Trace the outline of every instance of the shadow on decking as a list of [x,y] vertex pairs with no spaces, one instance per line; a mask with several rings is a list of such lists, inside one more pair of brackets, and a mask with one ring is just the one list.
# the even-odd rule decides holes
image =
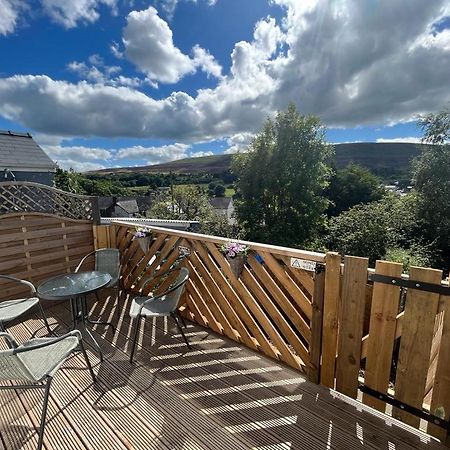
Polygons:
[[[55,378],[49,410],[46,437],[46,449],[205,449],[232,450],[257,448],[266,450],[291,449],[401,449],[418,448],[435,449],[443,447],[427,436],[400,424],[351,400],[343,401],[340,395],[310,383],[300,374],[212,332],[189,323],[187,334],[194,348],[188,351],[170,320],[146,321],[139,338],[139,347],[134,365],[129,363],[131,323],[127,314],[130,298],[123,296],[119,303],[121,315],[115,331],[98,325],[95,329],[106,359],[101,365],[94,351],[88,351],[98,374],[98,382],[93,386],[80,356],[73,356]],[[35,448],[36,434],[32,429],[40,413],[41,399],[38,393],[6,394],[1,393],[0,445],[9,450]],[[92,315],[117,322],[114,311],[116,299],[105,295],[105,300],[92,306]],[[20,340],[26,339],[42,325],[37,319],[29,318],[26,322],[11,326],[10,331]],[[70,320],[68,304],[62,302],[47,311],[52,323],[66,327]]]

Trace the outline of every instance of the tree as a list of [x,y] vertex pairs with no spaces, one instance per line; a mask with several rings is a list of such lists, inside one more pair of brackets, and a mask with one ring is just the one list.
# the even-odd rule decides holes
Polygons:
[[424,141],[433,144],[427,146],[420,157],[414,163],[414,175],[415,187],[418,193],[418,216],[423,224],[423,236],[431,245],[434,251],[433,261],[436,266],[448,270],[450,263],[450,155],[450,145],[448,141],[450,137],[450,110],[445,110],[437,114],[431,114],[421,119],[421,125],[424,131]]
[[163,195],[159,200],[153,204],[147,215],[148,217],[160,219],[196,221],[200,221],[200,231],[206,234],[213,234],[221,236],[231,236],[233,230],[228,224],[226,217],[215,212],[209,202],[208,197],[204,189],[198,186],[189,185],[187,186],[174,186],[173,191],[173,196],[170,194]]
[[59,189],[64,191],[78,194],[83,193],[82,189],[79,183],[79,175],[72,170],[67,171],[57,167],[54,179],[55,187]]
[[338,216],[331,219],[329,226],[328,248],[333,251],[337,251],[343,255],[350,255],[368,257],[370,264],[374,264],[377,259],[382,259],[386,253],[391,239],[389,227],[387,225],[387,220],[386,211],[381,202],[372,202],[374,203],[356,205],[348,210],[343,212]]
[[337,170],[335,174],[332,178],[326,194],[331,202],[327,212],[331,216],[336,216],[343,211],[347,210],[353,206],[362,203],[367,203],[381,199],[384,193],[384,189],[380,179],[371,173],[367,168],[355,164],[351,164],[343,169]]
[[274,120],[268,119],[263,129],[250,144],[248,153],[239,153],[233,158],[232,169],[237,178],[235,185],[237,189],[236,210],[238,220],[247,238],[268,243],[291,246],[304,246],[311,241],[323,224],[325,211],[329,202],[322,194],[328,183],[331,171],[327,163],[332,153],[332,147],[326,144],[324,137],[324,129],[317,117],[300,115],[292,103],[285,112],[279,112]]
[[402,262],[405,268],[410,264],[420,263],[424,264],[430,262],[430,248],[423,240],[420,234],[421,225],[417,218],[417,195],[411,194],[401,197],[394,194],[384,195],[382,200],[365,204],[360,204],[353,207],[330,220],[326,247],[331,250],[350,255],[368,257],[371,265],[378,259],[387,259]]
[[214,192],[214,196],[217,197],[224,197],[225,195],[225,188],[223,185],[219,184],[215,186]]

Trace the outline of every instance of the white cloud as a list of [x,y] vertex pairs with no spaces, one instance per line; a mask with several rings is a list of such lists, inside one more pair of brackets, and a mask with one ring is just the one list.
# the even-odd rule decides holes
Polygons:
[[[367,124],[391,124],[412,120],[419,114],[438,110],[450,100],[450,52],[445,44],[413,45],[432,39],[433,24],[443,19],[445,0],[429,2],[410,0],[406,7],[403,1],[378,2],[376,8],[355,0],[341,0],[332,5],[324,0],[272,0],[285,8],[286,14],[281,29],[271,17],[258,22],[255,27],[253,40],[237,42],[231,54],[232,70],[221,78],[214,89],[202,89],[192,96],[184,92],[174,92],[166,98],[156,100],[131,88],[81,82],[76,84],[53,80],[45,76],[16,76],[0,79],[0,115],[41,133],[68,136],[136,137],[166,139],[179,142],[197,142],[257,132],[266,118],[294,101],[302,112],[319,114],[328,126],[349,127]],[[147,64],[154,80],[177,80],[196,67],[191,59],[174,46],[170,29],[152,7],[129,18],[137,27],[125,52],[136,45],[136,63]],[[144,53],[145,46],[155,29],[161,29],[162,35],[154,36],[159,45],[169,44],[158,53],[160,60],[151,61]],[[145,35],[139,36],[140,25]]]
[[56,161],[65,160],[91,161],[94,160],[106,160],[111,159],[112,155],[111,151],[105,149],[99,148],[95,148],[80,146],[71,146],[49,145],[44,145],[43,148],[44,150],[50,158]]
[[[166,14],[170,19],[173,17],[176,7],[180,0],[160,0],[160,2],[162,6],[162,8]],[[211,6],[215,5],[217,1],[218,0],[206,0],[206,3]],[[188,0],[186,1],[190,1],[194,3],[198,3],[198,0]]]
[[174,44],[172,31],[166,21],[161,18],[155,8],[151,7],[142,11],[132,11],[127,18],[127,24],[124,29],[122,41],[124,48],[123,53],[116,42],[111,47],[113,54],[120,58],[125,57],[134,64],[142,72],[155,82],[170,83],[176,83],[185,76],[196,72],[198,67],[209,76],[221,78],[222,74],[222,68],[208,51],[195,44],[192,50],[193,58],[181,52]]
[[196,152],[192,152],[187,156],[191,157],[195,157],[193,158],[200,157],[211,156],[215,154],[211,151],[198,151]]
[[94,23],[99,17],[99,8],[101,4],[109,6],[115,14],[117,1],[118,0],[41,0],[44,11],[52,20],[67,28],[72,28],[77,26],[79,22],[84,23]]
[[231,136],[227,140],[228,148],[223,152],[226,154],[231,154],[239,152],[245,151],[251,142],[254,136],[254,133],[238,133],[238,134]]
[[20,13],[23,8],[24,10],[25,4],[20,0],[0,0],[0,35],[6,35],[12,33],[16,28]]
[[399,137],[395,138],[379,138],[375,141],[378,143],[422,143],[422,142],[421,138],[415,137]]
[[122,148],[117,150],[116,155],[116,159],[139,160],[146,160],[148,164],[157,164],[174,160],[188,157],[187,151],[190,147],[189,145],[178,143],[166,145],[158,147],[151,147],[135,146],[127,148]]
[[72,160],[68,159],[66,160],[62,160],[58,161],[58,166],[62,169],[67,170],[72,169],[77,172],[84,172],[104,169],[108,167],[104,165],[99,163],[86,161]]
[[[91,64],[90,65],[84,62],[72,61],[67,65],[67,69],[76,74],[82,79],[88,81],[99,84],[117,87],[122,86],[137,88],[146,84],[154,86],[153,82],[147,78],[129,77],[116,74],[122,70],[119,66],[111,66],[105,65],[102,59],[96,55],[91,55],[88,59]],[[97,67],[94,63],[95,63],[99,66]]]
[[204,49],[197,45],[195,45],[192,50],[193,50],[193,62],[196,67],[199,67],[206,73],[209,78],[210,75],[218,78],[222,78],[222,67],[208,51]]
[[127,18],[127,23],[123,33],[124,55],[153,80],[165,83],[175,83],[187,74],[195,72],[195,65],[191,59],[174,46],[172,32],[167,23],[159,17],[156,9],[150,6],[147,10],[139,11],[132,11]]

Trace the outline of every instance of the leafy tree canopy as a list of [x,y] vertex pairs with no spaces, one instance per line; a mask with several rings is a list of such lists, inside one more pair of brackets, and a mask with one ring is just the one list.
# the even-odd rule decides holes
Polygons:
[[322,194],[328,183],[331,172],[328,161],[332,153],[332,147],[326,144],[324,137],[324,129],[316,116],[304,116],[298,113],[295,106],[291,104],[285,112],[279,112],[274,120],[268,119],[263,129],[250,144],[248,153],[237,154],[233,159],[232,169],[237,178],[235,185],[237,189],[236,212],[239,221],[247,238],[268,243],[290,246],[303,246],[310,242],[323,224],[324,214],[329,202]]
[[232,228],[228,225],[227,218],[223,215],[216,213],[210,204],[205,189],[198,186],[173,186],[173,192],[162,196],[158,201],[154,203],[146,215],[151,218],[177,220],[200,221],[201,233],[223,236],[231,236],[233,232]]
[[424,141],[439,145],[431,145],[427,146],[420,157],[414,163],[414,175],[415,187],[418,193],[418,218],[423,222],[423,234],[434,250],[434,262],[436,266],[448,270],[450,262],[450,145],[448,141],[450,137],[450,111],[448,109],[436,114],[431,114],[420,120],[424,131]]
[[367,168],[355,164],[351,164],[343,169],[338,170],[332,178],[329,188],[327,190],[327,197],[330,199],[331,203],[328,209],[328,215],[335,216],[341,212],[347,210],[353,206],[360,203],[367,203],[381,199],[384,193],[381,180],[370,172]]

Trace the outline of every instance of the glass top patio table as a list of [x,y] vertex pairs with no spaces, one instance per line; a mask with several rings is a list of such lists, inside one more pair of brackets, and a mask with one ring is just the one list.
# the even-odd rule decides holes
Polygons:
[[61,300],[81,296],[85,296],[98,290],[106,286],[111,280],[111,276],[107,273],[96,271],[69,273],[56,276],[47,280],[37,287],[37,293],[40,298],[47,300]]
[[103,355],[99,344],[94,336],[86,325],[107,325],[113,327],[111,322],[92,321],[89,317],[86,302],[87,295],[107,286],[112,279],[110,274],[98,271],[89,271],[84,272],[68,273],[56,276],[47,280],[38,286],[37,293],[40,298],[47,300],[70,300],[72,317],[71,330],[78,328],[81,332],[89,335],[90,339],[86,342],[96,348],[100,356],[100,360],[103,361]]

